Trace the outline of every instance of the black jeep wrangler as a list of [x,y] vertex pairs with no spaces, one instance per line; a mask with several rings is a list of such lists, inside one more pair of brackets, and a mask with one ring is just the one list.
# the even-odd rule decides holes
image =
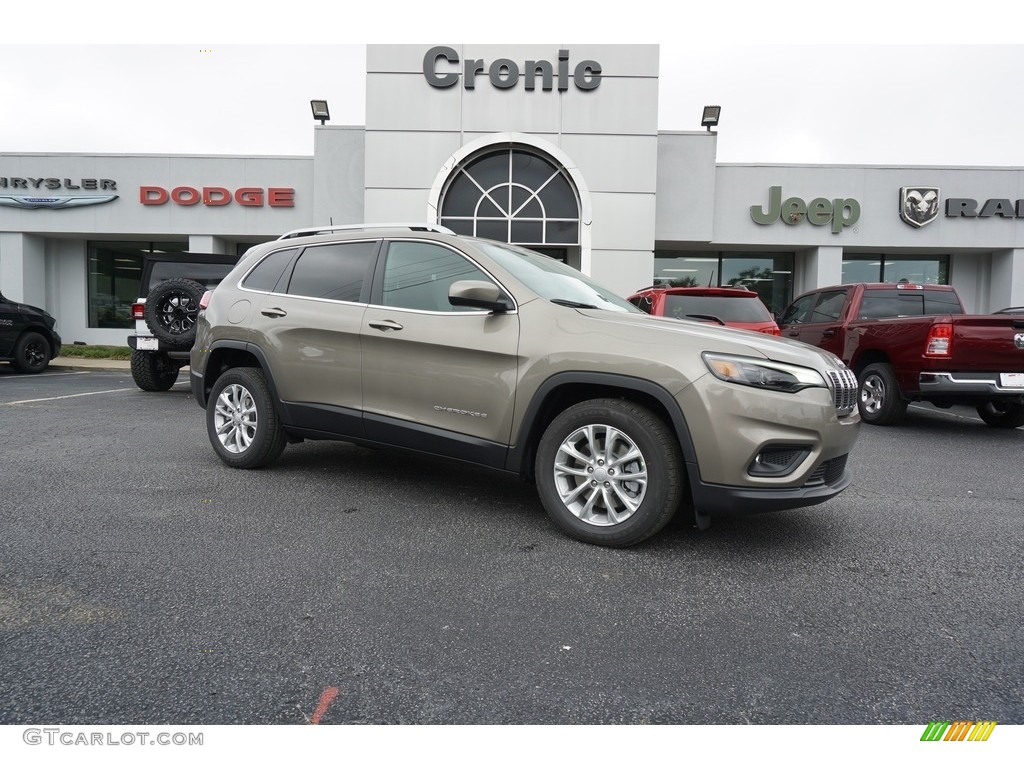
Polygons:
[[140,285],[140,298],[132,306],[132,317],[136,322],[136,333],[128,336],[127,343],[132,348],[131,371],[136,385],[146,391],[165,391],[174,385],[180,368],[188,364],[189,354],[195,338],[195,324],[203,294],[217,285],[238,261],[238,255],[206,254],[184,252],[172,254],[149,254],[144,257]]

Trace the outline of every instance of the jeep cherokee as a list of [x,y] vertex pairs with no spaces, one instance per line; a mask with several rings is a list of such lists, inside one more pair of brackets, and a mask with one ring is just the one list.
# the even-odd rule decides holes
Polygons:
[[859,431],[855,376],[833,355],[810,346],[750,332],[649,316],[571,267],[521,247],[453,234],[435,226],[365,226],[361,228],[322,228],[253,247],[219,285],[202,297],[190,363],[192,392],[206,412],[207,432],[214,451],[229,467],[254,468],[271,464],[289,443],[309,439],[339,439],[363,445],[404,449],[472,462],[534,480],[545,511],[559,528],[582,541],[609,546],[630,546],[655,535],[681,507],[702,527],[716,514],[786,509],[820,503],[840,493],[852,479],[845,463]]

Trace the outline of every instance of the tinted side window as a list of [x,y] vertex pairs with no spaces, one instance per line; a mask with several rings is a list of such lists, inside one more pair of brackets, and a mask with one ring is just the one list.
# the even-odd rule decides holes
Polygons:
[[807,322],[807,317],[810,309],[819,294],[811,294],[799,298],[786,310],[780,324],[785,325],[793,323],[802,323]]
[[924,295],[926,314],[963,314],[964,312],[957,298],[952,292],[942,291],[926,291]]
[[387,306],[422,310],[451,312],[473,310],[465,307],[453,307],[448,300],[449,289],[454,282],[462,280],[478,280],[493,282],[487,275],[461,255],[449,249],[433,243],[417,242],[393,242],[389,245],[384,273],[382,303]]
[[819,301],[815,307],[808,322],[830,322],[838,320],[846,300],[846,295],[845,291],[832,292],[823,292]]
[[344,301],[359,301],[366,276],[378,249],[378,241],[339,243],[308,247],[300,255],[294,267],[288,289],[289,294]]
[[285,269],[295,254],[297,249],[287,249],[272,253],[265,258],[251,270],[242,282],[243,287],[257,291],[273,291],[277,285]]

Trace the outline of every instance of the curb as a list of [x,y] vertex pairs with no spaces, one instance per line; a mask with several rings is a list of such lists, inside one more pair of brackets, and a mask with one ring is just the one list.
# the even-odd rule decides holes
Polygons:
[[96,359],[63,357],[59,356],[50,361],[49,368],[79,370],[124,371],[130,371],[130,361],[126,361],[106,359]]

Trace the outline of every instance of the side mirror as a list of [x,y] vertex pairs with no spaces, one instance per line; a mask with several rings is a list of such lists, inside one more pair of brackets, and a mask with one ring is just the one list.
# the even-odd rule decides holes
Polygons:
[[462,306],[488,310],[495,312],[506,312],[512,308],[508,300],[497,285],[488,281],[474,280],[455,281],[450,287],[448,296],[449,302],[452,306]]

